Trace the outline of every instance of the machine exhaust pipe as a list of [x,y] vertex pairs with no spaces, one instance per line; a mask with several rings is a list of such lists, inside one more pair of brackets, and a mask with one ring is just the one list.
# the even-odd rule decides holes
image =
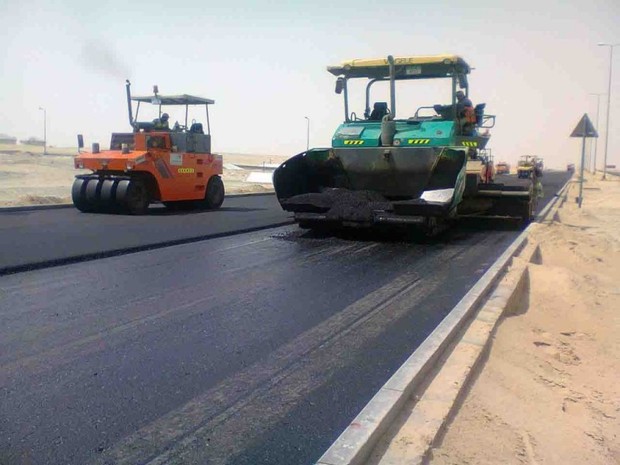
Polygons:
[[126,91],[128,110],[128,115],[130,124],[134,129],[134,122],[132,113],[131,94],[130,88],[131,84],[129,80],[127,78],[126,83]]

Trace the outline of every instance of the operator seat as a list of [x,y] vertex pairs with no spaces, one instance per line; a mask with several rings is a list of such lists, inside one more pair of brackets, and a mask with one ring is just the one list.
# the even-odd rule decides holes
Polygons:
[[382,119],[388,112],[387,102],[374,102],[373,109],[369,117],[369,121],[381,121]]
[[190,133],[200,134],[204,134],[203,127],[202,123],[193,123],[190,128]]

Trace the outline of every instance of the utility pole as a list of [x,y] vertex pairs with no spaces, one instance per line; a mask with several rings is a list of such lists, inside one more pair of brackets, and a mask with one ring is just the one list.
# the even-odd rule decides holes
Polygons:
[[42,110],[44,114],[44,147],[43,154],[46,155],[47,155],[47,149],[46,151],[47,146],[46,129],[46,109],[41,107],[39,107],[39,110]]
[[[594,124],[595,128],[598,128],[600,108],[600,96],[606,94],[600,93],[590,93],[590,95],[597,97],[597,102],[595,122]],[[592,169],[592,173],[595,174],[596,172],[596,166],[597,146],[598,138],[594,138],[593,164]],[[592,139],[590,144],[592,147]]]
[[310,120],[308,116],[305,116],[305,118],[307,121],[307,151],[309,150],[309,146],[310,128]]
[[615,44],[599,43],[598,46],[608,46],[610,51],[609,56],[609,72],[608,91],[607,95],[608,99],[607,106],[606,129],[605,134],[605,152],[604,156],[603,179],[604,180],[606,179],[607,167],[607,159],[609,139],[609,126],[610,114],[611,92],[612,71],[613,57],[613,47],[620,45],[617,43]]

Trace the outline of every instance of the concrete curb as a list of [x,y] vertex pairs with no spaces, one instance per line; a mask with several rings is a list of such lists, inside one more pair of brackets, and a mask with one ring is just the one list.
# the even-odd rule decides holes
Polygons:
[[[74,205],[71,203],[65,203],[63,204],[35,205],[25,206],[0,207],[0,214],[7,212],[36,211],[39,210],[50,210],[68,208],[74,208]],[[233,193],[226,195],[226,197],[239,197],[262,196],[266,196],[275,195],[275,192],[260,192],[258,193],[241,193],[237,194]]]
[[419,398],[409,402],[411,408],[405,408],[401,416],[406,417],[395,423],[397,431],[387,431],[386,435],[390,440],[382,440],[375,449],[368,463],[375,465],[399,464],[416,465],[424,464],[429,458],[432,449],[437,443],[450,419],[458,409],[459,399],[463,396],[470,381],[482,363],[501,319],[508,311],[516,309],[520,300],[527,291],[529,279],[527,264],[539,248],[527,246],[520,255],[524,259],[515,262],[511,267],[453,347],[438,372]]
[[[527,244],[527,237],[535,222],[521,233],[427,338],[375,395],[318,461],[316,465],[358,465],[366,462],[380,439],[390,428],[414,393],[429,382],[433,368],[437,366],[448,349],[453,346],[456,338],[464,329],[483,302],[488,301],[490,293],[512,261],[514,256],[522,252]],[[537,221],[542,222],[546,219],[562,197],[566,198],[566,193],[569,179],[537,217]],[[438,432],[448,415],[446,415],[434,422]],[[421,442],[428,451],[433,440],[426,439]],[[444,402],[444,406],[453,406],[454,400]],[[491,334],[492,327],[486,334],[487,341]],[[433,373],[432,379],[437,379],[438,374]],[[407,461],[395,463],[417,463]],[[427,453],[418,454],[423,458]]]
[[554,197],[546,206],[537,216],[536,221],[539,223],[546,221],[550,213],[553,209],[554,216],[557,211],[557,209],[562,207],[567,200],[568,196],[568,190],[571,185],[576,182],[571,178],[566,182],[560,190],[556,193]]

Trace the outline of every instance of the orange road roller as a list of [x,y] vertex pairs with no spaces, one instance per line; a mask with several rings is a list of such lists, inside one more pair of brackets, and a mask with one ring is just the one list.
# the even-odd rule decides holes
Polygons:
[[[211,141],[209,117],[209,105],[215,104],[214,100],[188,95],[159,96],[157,86],[153,88],[153,96],[140,97],[131,95],[130,82],[126,81],[127,105],[132,132],[111,134],[110,150],[100,150],[99,145],[93,142],[91,152],[80,151],[74,160],[75,169],[89,169],[93,173],[77,175],[72,188],[72,199],[76,208],[83,212],[94,212],[144,214],[151,203],[160,202],[170,209],[218,209],[224,201],[225,191],[222,179],[223,165],[222,156],[211,153]],[[170,128],[167,113],[161,111],[164,106],[185,106],[185,124],[181,125],[178,121]],[[158,106],[159,117],[149,122],[137,121],[141,103]],[[188,108],[203,105],[206,111],[206,133],[203,123],[193,120],[188,127]],[[78,147],[84,149],[83,137],[78,134]],[[135,120],[132,102],[137,102]]]

